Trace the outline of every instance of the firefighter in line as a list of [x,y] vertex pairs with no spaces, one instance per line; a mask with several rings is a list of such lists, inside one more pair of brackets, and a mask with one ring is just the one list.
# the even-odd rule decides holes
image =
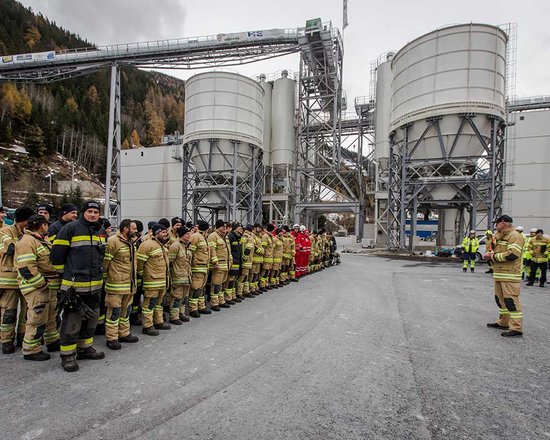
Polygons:
[[19,287],[26,300],[28,307],[25,335],[23,341],[23,354],[25,360],[42,361],[50,359],[50,355],[42,351],[42,339],[48,352],[54,352],[60,350],[59,334],[56,323],[56,316],[57,294],[60,287],[60,279],[50,260],[51,243],[47,240],[48,222],[43,215],[33,215],[29,219],[23,235],[15,245],[15,255]]
[[275,228],[273,224],[268,224],[263,228],[263,232],[261,236],[261,241],[262,247],[264,251],[263,256],[263,262],[261,268],[260,278],[260,282],[259,286],[261,291],[264,292],[271,288],[270,283],[270,278],[273,267],[273,240],[272,233]]
[[210,300],[211,310],[220,312],[220,308],[230,308],[230,305],[235,303],[231,301],[226,304],[223,286],[228,277],[229,269],[231,263],[230,258],[230,246],[226,239],[227,232],[226,221],[219,219],[215,225],[215,229],[208,237],[208,242],[210,254],[210,262],[209,266],[210,274],[210,283],[211,287],[210,292]]
[[282,240],[283,230],[280,228],[273,230],[273,267],[270,279],[271,287],[276,288],[283,287],[280,283],[280,276],[283,258],[283,242]]
[[252,277],[250,283],[250,293],[255,296],[259,295],[264,292],[260,288],[259,282],[262,271],[263,258],[264,254],[264,248],[262,242],[263,227],[259,223],[255,223],[253,229],[254,249],[252,263],[252,270],[251,268]]
[[[139,278],[137,278],[136,292],[133,296],[132,309],[129,319],[131,325],[140,326],[142,325],[141,318],[139,317],[141,306],[141,301],[143,290],[142,280]],[[144,228],[143,224],[140,220],[135,220],[137,230],[134,239],[134,244],[136,251],[144,240],[142,235]]]
[[163,304],[163,299],[170,285],[170,276],[168,250],[165,245],[169,242],[168,231],[164,225],[158,223],[152,226],[152,237],[141,244],[137,252],[137,270],[138,276],[142,278],[143,285],[142,322],[143,327],[142,333],[149,336],[159,336],[159,330],[171,330],[170,324],[164,322]]
[[189,249],[190,243],[191,231],[184,226],[180,226],[177,230],[178,240],[171,245],[168,252],[170,263],[170,273],[172,282],[172,286],[169,301],[169,309],[170,323],[176,325],[181,325],[185,322],[189,322],[190,319],[185,315],[185,307],[189,300],[189,292],[191,284],[191,265],[192,255]]
[[62,205],[59,213],[58,220],[51,224],[48,229],[48,238],[51,243],[53,243],[55,239],[57,234],[62,228],[62,227],[71,222],[77,220],[78,216],[78,209],[73,204],[67,203]]
[[550,249],[550,238],[543,236],[544,232],[541,228],[537,229],[534,237],[529,240],[528,251],[531,258],[530,274],[527,286],[533,286],[538,270],[540,270],[539,283],[539,287],[544,287],[547,279],[548,256]]
[[177,232],[179,228],[181,228],[183,224],[183,220],[179,217],[175,217],[171,219],[171,226],[172,226],[169,232],[169,239],[170,245],[178,241],[179,240],[179,236]]
[[106,312],[105,331],[107,347],[113,350],[120,350],[122,347],[121,343],[137,343],[139,338],[130,334],[130,316],[133,297],[137,289],[137,261],[135,243],[138,234],[136,222],[129,219],[123,219],[120,224],[116,234],[108,238],[104,261],[105,287],[105,306]]
[[[22,237],[30,217],[35,214],[33,210],[26,206],[16,208],[15,215],[15,221],[13,225],[9,225],[3,226],[0,230],[0,340],[2,344],[2,354],[11,354],[15,352],[16,325],[17,323],[17,334],[22,344],[25,331],[26,321],[26,302],[19,288],[19,284],[17,279],[18,273],[15,264],[15,245]],[[19,320],[18,317],[18,305],[20,307]]]
[[98,202],[91,200],[83,204],[82,213],[77,220],[67,224],[56,234],[51,253],[51,259],[53,266],[62,276],[58,307],[64,307],[61,317],[60,342],[62,367],[69,372],[77,371],[79,367],[77,360],[85,359],[98,360],[104,358],[104,353],[96,351],[93,346],[94,334],[99,314],[99,308],[100,296],[103,283],[103,260],[106,245],[101,237],[106,234],[99,224],[100,206]]
[[243,254],[241,246],[241,240],[244,230],[241,224],[237,222],[231,223],[231,231],[227,234],[227,239],[230,246],[231,262],[227,281],[224,290],[226,297],[226,303],[228,300],[238,303],[242,302],[244,299],[242,292],[238,292],[236,286],[236,282],[240,275],[242,267],[242,260]]
[[206,235],[210,225],[206,221],[198,220],[196,230],[190,237],[190,249],[192,257],[191,264],[191,269],[192,273],[191,280],[191,293],[189,303],[190,317],[199,318],[201,314],[211,314],[212,312],[206,308],[205,301],[205,288],[208,276],[208,270],[210,258],[210,253],[208,243],[206,239]]
[[477,251],[479,247],[479,240],[477,239],[475,230],[470,230],[468,235],[463,239],[462,246],[464,251],[463,256],[463,272],[467,272],[468,266],[470,267],[470,270],[473,274],[474,270]]
[[1,205],[0,206],[0,227],[1,229],[4,225],[4,220],[6,216],[5,208]]
[[499,309],[499,317],[496,322],[488,323],[486,327],[507,330],[500,334],[504,337],[519,337],[523,336],[522,325],[522,310],[520,298],[522,255],[525,237],[513,229],[513,219],[507,215],[502,215],[494,221],[497,231],[495,238],[496,241],[494,251],[485,253],[484,259],[493,262],[493,273],[495,300]]
[[51,217],[53,213],[53,207],[51,204],[47,203],[41,203],[37,205],[37,214],[44,216],[46,218],[48,226],[48,228],[51,223],[52,225],[51,218]]
[[241,268],[239,276],[236,283],[237,289],[237,295],[241,295],[241,299],[248,298],[253,298],[255,297],[251,292],[250,284],[251,282],[253,262],[254,258],[255,244],[253,233],[253,226],[249,224],[246,226],[240,239],[241,259]]

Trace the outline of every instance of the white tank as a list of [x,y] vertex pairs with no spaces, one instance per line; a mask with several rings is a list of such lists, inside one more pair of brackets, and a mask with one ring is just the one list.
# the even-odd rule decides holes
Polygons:
[[386,61],[378,65],[376,75],[376,102],[375,125],[375,156],[378,163],[378,168],[380,172],[386,171],[388,167],[390,148],[389,136],[390,130],[391,104],[392,78],[391,61],[395,53],[390,52],[387,56]]
[[[447,152],[453,143],[461,121],[460,113],[476,113],[475,122],[486,141],[490,139],[490,122],[488,116],[494,116],[505,119],[505,73],[507,36],[504,31],[495,26],[483,24],[467,24],[447,27],[429,33],[414,40],[402,48],[393,59],[392,106],[390,130],[395,130],[407,123],[413,123],[409,135],[409,143],[416,143],[429,123],[425,119],[432,117],[443,117],[440,122],[441,132]],[[483,148],[470,127],[466,127],[455,146],[452,155],[467,157],[481,154]],[[413,155],[413,159],[436,159],[442,156],[438,135],[435,129],[431,129],[422,143]],[[403,130],[396,130],[397,142]]]
[[264,90],[263,109],[264,110],[263,117],[263,163],[267,166],[271,165],[271,153],[272,131],[271,123],[272,115],[272,91],[273,87],[272,83],[266,81],[266,75],[263,74],[259,76],[260,84]]
[[[186,81],[184,143],[196,143],[197,147],[193,151],[192,160],[198,171],[223,171],[231,172],[233,168],[233,141],[239,141],[238,153],[249,154],[250,148],[249,143],[262,148],[263,142],[263,106],[264,92],[262,87],[255,81],[247,77],[234,73],[215,71],[195,75]],[[236,171],[245,171],[244,167],[237,162]],[[212,146],[212,139],[216,140],[216,145]]]
[[283,70],[281,78],[274,80],[272,96],[272,134],[271,138],[272,150],[272,164],[292,164],[294,161],[296,138],[295,137],[294,118],[295,108],[296,81],[288,78],[288,72]]

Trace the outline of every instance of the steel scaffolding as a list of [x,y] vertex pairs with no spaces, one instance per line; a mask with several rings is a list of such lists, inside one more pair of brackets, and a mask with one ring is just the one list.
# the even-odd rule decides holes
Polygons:
[[[388,247],[395,250],[406,249],[406,220],[410,219],[410,236],[415,237],[418,210],[455,209],[459,212],[455,233],[455,241],[464,234],[466,229],[492,229],[492,220],[501,213],[504,181],[504,167],[505,121],[494,116],[468,113],[454,116],[461,119],[452,143],[447,146],[439,135],[439,144],[442,156],[432,157],[413,158],[414,154],[429,133],[441,133],[440,124],[441,116],[427,119],[427,125],[422,134],[414,143],[410,142],[410,135],[414,122],[399,127],[400,137],[395,131],[389,135],[391,147],[389,171],[388,230]],[[456,146],[467,127],[472,130],[480,154],[468,156],[459,156],[454,153]],[[439,198],[431,194],[439,185],[448,185],[457,194],[450,198]],[[486,139],[482,136],[475,119],[487,117],[490,122],[490,138]],[[463,220],[465,211],[470,213],[470,224],[466,225]],[[407,249],[412,250],[413,242],[411,238]],[[470,144],[474,152],[476,145]]]

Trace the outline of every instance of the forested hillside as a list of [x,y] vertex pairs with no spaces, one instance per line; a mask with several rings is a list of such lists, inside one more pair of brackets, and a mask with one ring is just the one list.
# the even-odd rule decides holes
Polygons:
[[[0,152],[5,153],[14,142],[25,147],[29,153],[27,162],[58,152],[82,166],[102,180],[104,175],[108,124],[110,70],[47,85],[0,83]],[[162,136],[183,129],[184,109],[184,94],[183,81],[158,73],[141,71],[131,68],[124,68],[121,74],[122,100],[122,127],[123,149],[141,145],[146,146],[158,144]],[[16,54],[73,48],[91,47],[93,44],[60,27],[41,14],[37,15],[14,0],[0,0],[0,55]],[[22,172],[19,166],[8,166],[3,170],[4,186],[16,181]]]

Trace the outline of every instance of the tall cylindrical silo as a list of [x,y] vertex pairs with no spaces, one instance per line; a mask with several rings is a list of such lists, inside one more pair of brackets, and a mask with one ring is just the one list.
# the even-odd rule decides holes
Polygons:
[[292,79],[288,78],[288,72],[283,70],[281,78],[274,80],[272,96],[272,134],[271,138],[272,150],[272,165],[285,164],[292,164],[294,160],[295,156],[296,141],[294,123],[296,86],[296,81]]
[[263,148],[264,154],[263,159],[264,165],[269,166],[271,165],[271,154],[272,132],[271,122],[272,118],[272,91],[273,87],[271,82],[266,81],[266,75],[264,74],[259,76],[260,84],[264,90],[263,109]]
[[[193,151],[192,161],[199,171],[233,172],[232,156],[234,151],[233,144],[238,142],[239,154],[246,154],[249,144],[262,147],[263,143],[263,106],[264,92],[262,87],[255,81],[247,77],[234,73],[215,71],[196,75],[187,80],[186,85],[185,108],[185,128],[184,143],[195,143],[197,147]],[[238,163],[235,171],[239,172],[244,171]]]
[[376,73],[376,102],[375,125],[375,155],[378,165],[378,170],[383,173],[387,170],[390,151],[389,130],[390,125],[391,109],[392,76],[391,61],[395,53],[391,52],[387,55],[386,61],[379,64]]
[[[505,119],[505,74],[507,37],[504,31],[495,26],[484,24],[466,24],[442,28],[417,38],[402,48],[392,60],[393,79],[392,84],[392,106],[390,130],[395,132],[395,142],[400,142],[403,131],[398,129],[408,124],[408,144],[413,145],[422,139],[410,159],[425,159],[431,161],[446,160],[442,147],[456,157],[465,158],[482,154],[483,148],[473,127],[465,126],[460,130],[461,114],[476,114],[476,122],[481,136],[486,142],[490,142],[491,118]],[[431,118],[438,118],[440,131],[433,128],[425,132]]]

